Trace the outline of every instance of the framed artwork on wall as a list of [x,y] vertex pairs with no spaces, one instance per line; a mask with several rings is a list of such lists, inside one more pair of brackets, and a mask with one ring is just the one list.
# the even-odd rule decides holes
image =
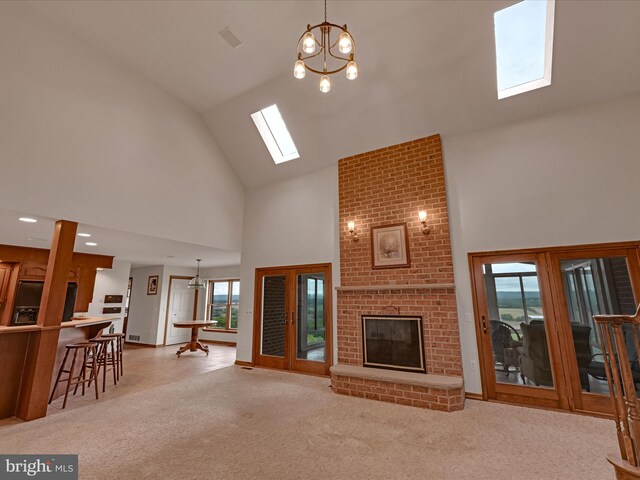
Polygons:
[[401,223],[392,225],[379,226],[371,228],[372,254],[372,268],[389,268],[410,267],[410,259],[407,228],[406,223]]
[[159,276],[157,275],[153,275],[155,276],[149,276],[148,279],[147,295],[156,295],[158,292],[158,282]]

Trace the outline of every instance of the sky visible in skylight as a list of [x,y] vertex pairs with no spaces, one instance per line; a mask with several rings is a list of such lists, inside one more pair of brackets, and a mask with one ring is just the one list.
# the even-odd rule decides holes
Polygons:
[[498,91],[504,90],[536,80],[542,79],[545,75],[545,56],[547,36],[547,10],[549,3],[545,0],[525,0],[494,13],[497,69],[497,81]]
[[282,117],[276,104],[270,106],[252,114],[251,116],[259,132],[273,159],[276,164],[299,158],[299,154],[291,136]]

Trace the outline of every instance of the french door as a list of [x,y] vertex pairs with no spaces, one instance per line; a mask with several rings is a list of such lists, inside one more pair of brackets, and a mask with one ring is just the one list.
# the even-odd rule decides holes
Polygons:
[[566,396],[563,392],[563,386],[566,382],[561,364],[561,355],[556,335],[557,325],[555,317],[549,313],[553,311],[550,291],[548,287],[546,265],[542,254],[525,253],[519,254],[485,256],[473,258],[474,287],[476,295],[477,316],[479,320],[479,335],[483,376],[483,388],[487,398],[515,403],[531,404],[557,408],[568,408]]
[[[596,413],[611,413],[612,409],[604,367],[601,340],[592,317],[597,314],[633,314],[636,308],[640,284],[639,248],[637,243],[568,247],[470,255],[484,398],[519,403]],[[640,366],[633,342],[628,342],[629,355],[637,385],[640,390]]]
[[[640,284],[638,256],[636,248],[597,248],[553,253],[549,254],[552,275],[551,279],[556,295],[557,308],[555,314],[559,320],[561,348],[564,353],[563,366],[573,380],[567,388],[573,410],[603,413],[613,413],[604,365],[602,341],[592,315],[605,314],[631,315],[635,314]],[[634,342],[629,334],[627,347],[636,388],[640,388],[640,370]]]
[[332,360],[331,299],[331,264],[326,264],[256,269],[254,300],[254,342],[253,365],[328,376]]

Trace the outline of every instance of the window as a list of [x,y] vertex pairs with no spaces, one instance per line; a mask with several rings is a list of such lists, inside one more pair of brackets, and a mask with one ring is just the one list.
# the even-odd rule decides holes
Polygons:
[[494,13],[498,98],[500,99],[537,89],[551,84],[551,74],[554,22],[555,0],[525,0]]
[[292,138],[282,117],[277,106],[275,104],[250,115],[254,122],[275,163],[278,164],[292,160],[300,157]]
[[239,307],[240,284],[239,280],[214,280],[209,282],[207,292],[207,310],[209,320],[216,322],[216,324],[208,328],[220,330],[237,330],[238,323]]

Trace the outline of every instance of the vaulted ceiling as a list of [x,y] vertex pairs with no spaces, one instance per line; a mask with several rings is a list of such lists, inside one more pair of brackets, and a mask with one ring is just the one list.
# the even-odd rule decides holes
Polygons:
[[[210,130],[245,186],[257,186],[309,172],[337,163],[338,158],[435,133],[452,136],[640,90],[640,1],[557,1],[552,86],[499,101],[496,95],[493,13],[514,1],[328,1],[329,21],[348,24],[356,40],[360,77],[353,83],[339,76],[328,95],[318,91],[318,78],[309,74],[303,81],[292,78],[296,41],[308,23],[321,23],[323,14],[321,1],[84,1],[30,1],[31,6],[84,38],[203,115]],[[301,159],[275,166],[250,118],[251,113],[277,102],[301,155]],[[234,50],[217,33],[227,26],[244,43]]]

